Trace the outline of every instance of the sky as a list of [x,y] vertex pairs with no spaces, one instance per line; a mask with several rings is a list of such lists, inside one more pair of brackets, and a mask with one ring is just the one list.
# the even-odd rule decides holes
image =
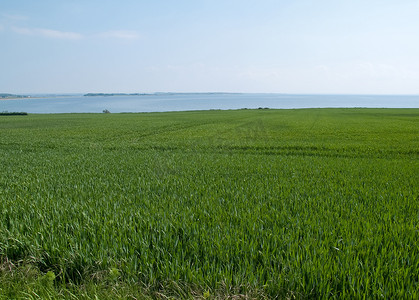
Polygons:
[[0,93],[28,94],[33,93],[53,93],[122,92],[126,93],[177,92],[223,92],[333,94],[419,94],[419,0],[176,0],[36,0],[0,0]]

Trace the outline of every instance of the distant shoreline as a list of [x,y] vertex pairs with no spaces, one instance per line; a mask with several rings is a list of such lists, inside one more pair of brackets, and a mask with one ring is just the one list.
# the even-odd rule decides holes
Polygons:
[[308,96],[320,96],[331,97],[329,96],[350,97],[358,96],[367,97],[392,97],[396,96],[401,97],[419,97],[419,94],[323,94],[315,93],[311,94],[299,93],[264,93],[228,92],[152,92],[150,93],[90,93],[82,94],[84,93],[52,94],[26,94],[24,95],[20,94],[0,93],[0,100],[16,100],[29,99],[52,98],[84,97],[99,97],[138,96],[164,96],[179,95],[177,96],[186,95],[256,95],[270,95],[293,96],[297,96],[301,97]]
[[189,92],[191,93],[183,92],[157,92],[153,93],[88,93],[83,95],[83,96],[90,97],[107,96],[105,97],[120,96],[150,96],[171,95],[195,95],[193,94],[200,95],[212,95],[233,94],[241,94],[243,93],[238,93],[218,92]]
[[152,93],[98,93],[76,94],[42,94],[28,95],[6,94],[0,94],[0,100],[16,100],[29,99],[52,98],[75,97],[107,97],[130,96],[157,96],[168,95],[166,96],[175,95],[234,95],[245,94],[247,93],[233,92],[156,92]]
[[0,100],[8,100],[19,99],[23,99],[32,98],[31,96],[27,95],[18,95],[14,94],[0,93]]
[[151,94],[139,93],[88,93],[83,95],[83,96],[88,97],[107,96],[105,97],[118,96],[136,96],[145,95],[149,95]]

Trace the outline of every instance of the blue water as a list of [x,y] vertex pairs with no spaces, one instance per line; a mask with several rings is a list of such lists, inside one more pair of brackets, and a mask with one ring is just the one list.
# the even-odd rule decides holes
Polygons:
[[156,94],[132,96],[105,96],[87,97],[82,95],[60,96],[49,96],[12,100],[0,100],[0,111],[38,113],[98,113],[106,109],[113,113],[126,112],[153,112],[199,110],[222,109],[257,108],[261,107],[289,109],[296,108],[341,107],[365,107],[374,108],[378,107],[391,108],[419,108],[419,96],[404,96],[390,95],[386,96],[362,95],[307,95],[273,94],[194,94]]

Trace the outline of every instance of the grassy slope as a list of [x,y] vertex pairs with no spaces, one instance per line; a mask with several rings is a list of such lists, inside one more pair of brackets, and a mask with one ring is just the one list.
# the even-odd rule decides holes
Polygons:
[[[308,109],[304,110],[255,110],[131,114],[31,115],[24,117],[0,118],[0,246],[4,269],[12,263],[34,271],[25,272],[16,267],[15,273],[33,274],[33,282],[26,283],[26,290],[46,288],[41,274],[51,270],[58,276],[54,281],[55,288],[44,292],[65,295],[62,283],[86,284],[90,288],[70,290],[78,295],[97,293],[116,284],[128,293],[147,293],[155,297],[157,292],[180,297],[183,293],[240,294],[308,297],[365,295],[371,297],[417,297],[419,270],[418,228],[419,220],[419,109]],[[9,272],[1,271],[1,278],[10,283],[0,285],[0,294],[18,295],[19,291],[9,282],[28,281],[26,275],[11,278]],[[109,274],[110,267],[118,270],[116,279]]]

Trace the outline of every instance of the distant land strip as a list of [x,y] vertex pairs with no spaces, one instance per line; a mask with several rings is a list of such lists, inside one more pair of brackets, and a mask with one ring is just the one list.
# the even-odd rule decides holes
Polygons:
[[26,112],[12,112],[2,111],[4,112],[0,112],[0,116],[17,116],[15,115],[21,116],[25,116],[29,114]]
[[242,94],[240,93],[236,93],[216,92],[192,92],[188,93],[176,92],[157,92],[153,93],[88,93],[83,95],[86,96],[135,96],[143,96],[148,95],[146,96],[155,95],[182,95],[203,94]]
[[142,93],[86,93],[88,94],[84,94],[84,96],[133,96],[146,95],[148,94]]
[[29,98],[32,96],[23,95],[19,95],[4,93],[0,93],[0,99],[6,99],[23,98]]

